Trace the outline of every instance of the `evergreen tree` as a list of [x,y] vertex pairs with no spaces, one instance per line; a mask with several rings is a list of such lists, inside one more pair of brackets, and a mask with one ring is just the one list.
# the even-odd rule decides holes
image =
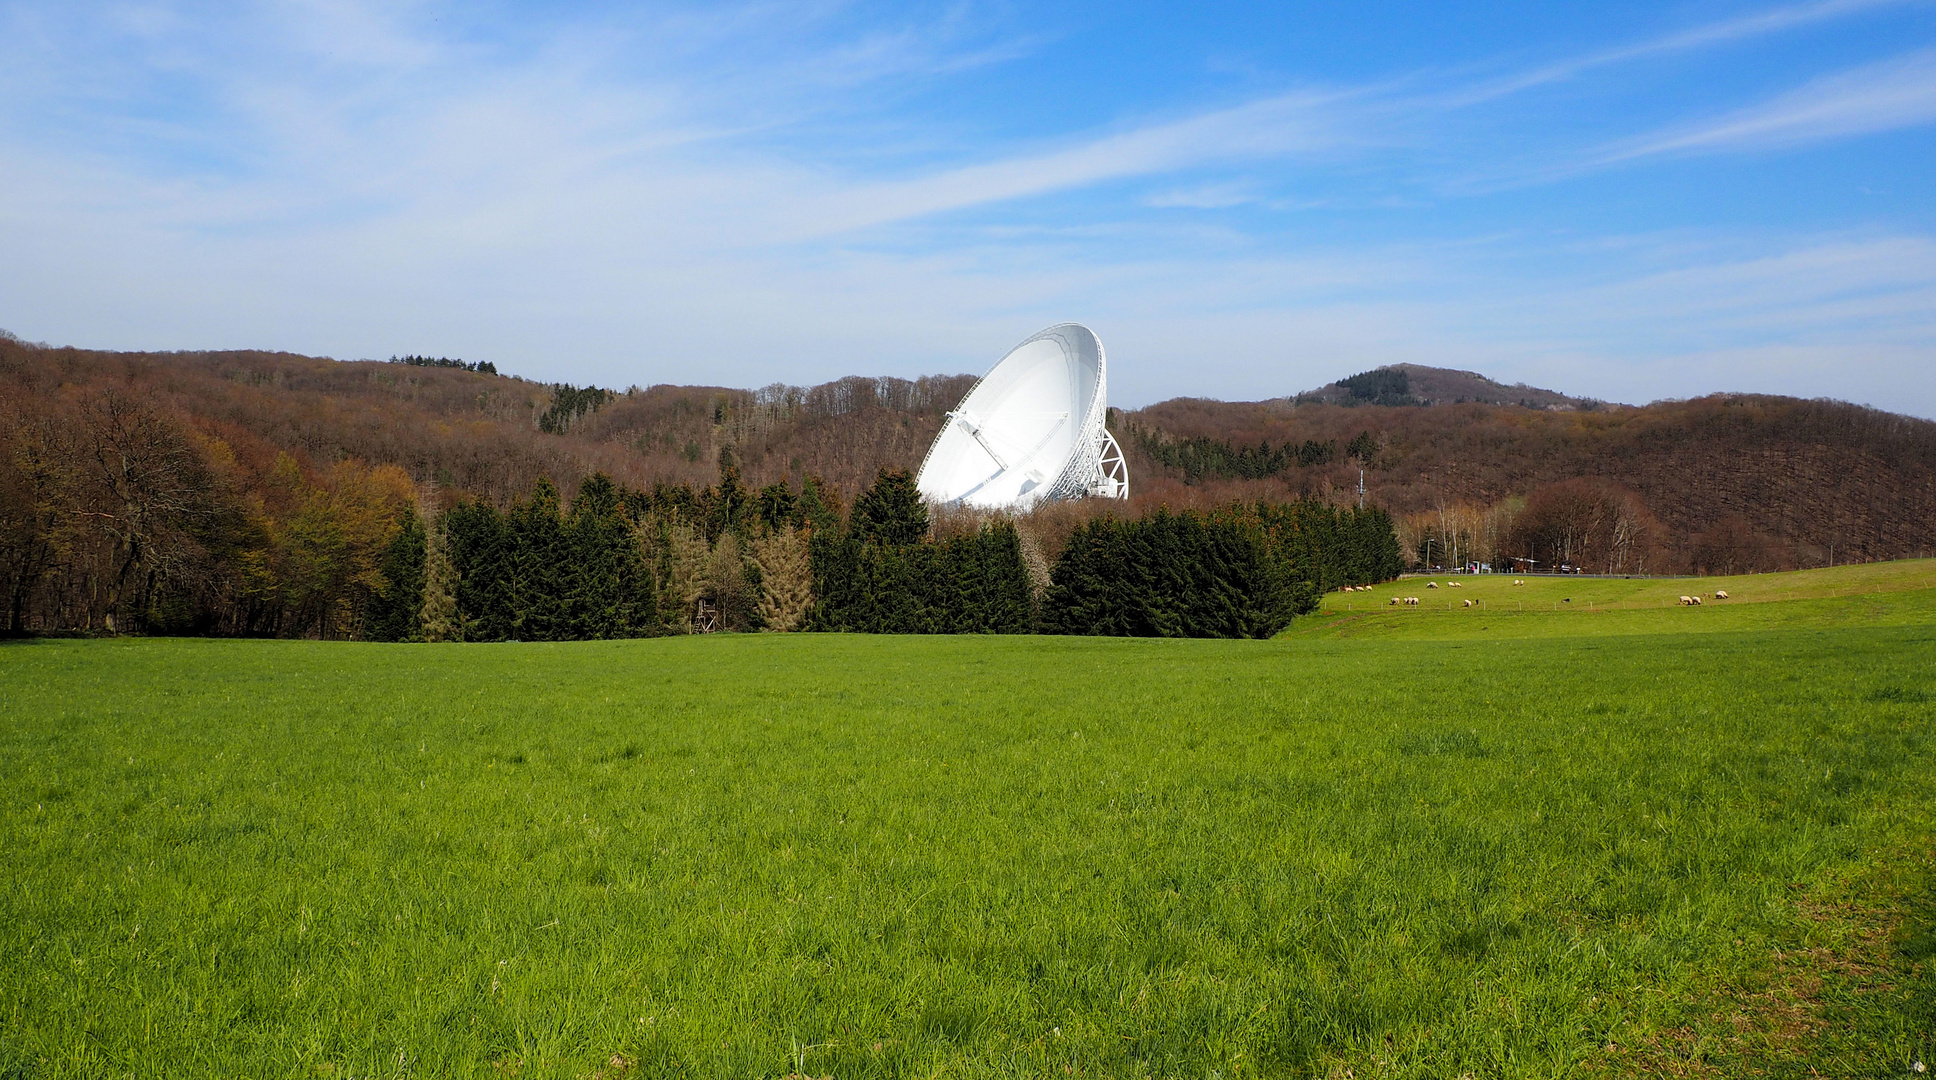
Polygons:
[[[647,511],[662,518],[677,519],[689,525],[702,525],[704,520],[702,501],[688,484],[669,485],[655,482],[651,493],[645,500]],[[642,521],[644,514],[634,514]]]
[[762,527],[770,533],[793,529],[798,499],[791,491],[785,478],[761,489],[755,501],[755,516]]
[[717,488],[709,489],[704,500],[706,534],[708,543],[713,543],[723,534],[740,530],[749,514],[752,498],[744,484],[730,447],[721,449],[719,458],[720,478]]
[[977,539],[981,577],[981,619],[984,632],[1010,634],[1031,633],[1035,619],[1034,593],[1019,533],[1014,524],[1005,520],[995,522],[984,528]]
[[860,608],[863,594],[859,563],[862,542],[832,532],[815,530],[809,534],[809,563],[812,574],[814,602],[809,610],[806,629],[825,632],[858,632],[865,628],[855,624],[854,617]]
[[512,604],[512,540],[505,517],[487,502],[461,503],[444,516],[448,553],[455,569],[457,617],[462,641],[499,641],[511,637],[514,623]]
[[657,525],[659,537],[658,595],[662,598],[659,608],[661,623],[667,633],[692,634],[696,604],[705,591],[709,550],[702,536],[695,527],[676,520],[662,520]]
[[881,468],[878,473],[875,483],[856,499],[849,524],[850,535],[864,542],[883,545],[910,545],[918,543],[926,537],[929,525],[926,503],[916,486],[914,476],[908,470]]
[[512,623],[509,636],[521,641],[552,641],[567,635],[569,629],[565,599],[571,557],[560,515],[558,489],[547,479],[540,478],[531,498],[515,507],[507,517],[511,555],[510,607]]
[[457,592],[459,583],[456,568],[449,551],[449,543],[443,523],[439,522],[427,535],[423,596],[420,623],[423,640],[430,642],[463,641],[462,625],[458,615]]
[[367,602],[362,634],[367,640],[397,642],[422,640],[420,619],[425,582],[426,536],[422,523],[414,509],[406,508],[398,517],[397,531],[378,567],[381,583]]
[[796,528],[803,528],[815,535],[831,536],[838,532],[841,524],[842,510],[838,493],[816,475],[808,474],[803,483],[803,490],[796,503],[794,524]]
[[581,484],[566,531],[566,543],[571,555],[565,578],[564,634],[575,639],[630,637],[652,632],[657,626],[656,598],[638,539],[626,520],[621,492],[604,473],[596,473]]
[[1357,461],[1362,465],[1368,465],[1377,454],[1377,442],[1374,436],[1367,430],[1354,437],[1349,443],[1347,449],[1348,456]]
[[1096,519],[1078,530],[1053,569],[1042,617],[1043,629],[1059,633],[1194,637],[1267,637],[1282,629],[1294,615],[1315,606],[1316,592],[1294,574],[1254,518],[1242,513],[1222,513],[1207,518],[1192,511],[1174,515],[1162,510],[1138,522]]
[[802,628],[813,602],[812,579],[807,539],[804,535],[789,528],[776,529],[751,543],[751,556],[760,571],[760,598],[757,613],[764,630],[786,632]]

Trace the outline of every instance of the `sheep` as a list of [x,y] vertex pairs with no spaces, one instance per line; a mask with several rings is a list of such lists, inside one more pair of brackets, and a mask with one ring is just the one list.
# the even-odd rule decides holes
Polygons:
[[1393,607],[1399,605],[1401,602],[1400,597],[1394,596],[1390,598],[1390,603]]
[[1697,594],[1690,597],[1692,606],[1700,606],[1702,603],[1702,599],[1700,595]]
[[1717,599],[1729,599],[1729,593],[1724,590],[1715,591],[1714,598]]
[[1429,589],[1434,589],[1438,588],[1438,584],[1434,581],[1435,582],[1428,582],[1426,587]]
[[1474,601],[1467,599],[1461,601],[1463,607],[1470,608],[1474,606]]
[[1693,602],[1693,597],[1686,595],[1681,595],[1678,599],[1679,604],[1682,606],[1690,606]]
[[1463,586],[1461,582],[1455,581],[1449,581],[1446,587],[1453,588],[1462,588]]

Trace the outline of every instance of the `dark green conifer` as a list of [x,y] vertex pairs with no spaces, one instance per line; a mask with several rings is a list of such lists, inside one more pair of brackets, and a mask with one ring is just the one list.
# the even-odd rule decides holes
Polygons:
[[909,470],[881,468],[878,473],[875,483],[856,499],[849,523],[849,534],[863,542],[885,545],[907,545],[919,543],[926,537],[929,525],[926,505]]
[[795,506],[795,527],[808,530],[817,535],[831,536],[840,530],[842,510],[838,493],[816,475],[810,474],[804,480],[802,492]]
[[425,580],[426,532],[414,509],[406,509],[399,515],[397,535],[393,538],[379,567],[382,583],[369,600],[363,625],[363,635],[367,640],[395,642],[421,640],[421,613]]
[[531,498],[515,507],[507,517],[511,543],[511,625],[509,637],[524,641],[551,641],[567,635],[569,629],[565,600],[570,553],[560,515],[558,491],[549,479],[540,478]]
[[755,501],[755,517],[766,531],[774,532],[793,527],[798,498],[791,491],[785,478],[760,490]]
[[511,600],[512,561],[511,538],[504,516],[488,503],[467,501],[450,510],[445,519],[450,558],[458,578],[457,603],[463,641],[499,641],[510,637],[514,622]]

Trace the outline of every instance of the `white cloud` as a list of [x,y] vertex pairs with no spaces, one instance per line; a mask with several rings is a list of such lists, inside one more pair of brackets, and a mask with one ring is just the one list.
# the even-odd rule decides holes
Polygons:
[[[1376,88],[1317,89],[1017,146],[928,132],[920,153],[867,155],[850,129],[822,154],[796,131],[849,116],[853,96],[999,60],[1025,47],[941,25],[850,38],[777,54],[694,60],[669,44],[639,60],[629,31],[564,27],[516,57],[428,32],[419,19],[330,4],[281,29],[258,54],[230,63],[239,45],[190,21],[144,23],[195,82],[196,109],[167,133],[128,132],[137,116],[99,103],[140,100],[148,74],[103,75],[83,108],[22,73],[0,74],[0,93],[37,93],[101,128],[81,144],[53,140],[31,124],[0,125],[0,323],[25,336],[107,347],[277,347],[355,357],[414,351],[487,359],[534,376],[606,383],[815,381],[854,372],[974,371],[1035,327],[1072,316],[1095,324],[1118,362],[1111,379],[1125,404],[1185,393],[1254,398],[1298,391],[1386,361],[1441,363],[1609,398],[1636,397],[1627,384],[1830,393],[1857,356],[1884,358],[1904,388],[1893,406],[1936,414],[1936,385],[1907,369],[1936,370],[1936,262],[1927,237],[1764,238],[1735,251],[1700,242],[1600,237],[1593,256],[1540,249],[1523,235],[1437,241],[1244,233],[1241,223],[1172,231],[1127,209],[1073,229],[1004,226],[999,204],[1135,179],[1166,182],[1143,206],[1268,207],[1284,176],[1252,182],[1229,172],[1310,174],[1395,150],[1387,123],[1440,109]],[[763,14],[693,13],[685,46],[729,49]],[[28,59],[43,74],[84,66],[88,39]],[[227,155],[214,164],[152,152],[204,141]],[[368,35],[380,43],[346,79],[338,50]],[[1811,83],[1817,101],[1858,98],[1854,83]],[[1825,125],[1818,119],[1763,126],[1753,139]],[[1865,85],[1914,82],[1876,67]],[[810,13],[760,9],[796,28]],[[1700,145],[1745,145],[1741,133]]]
[[1770,149],[1920,126],[1936,120],[1936,50],[1924,50],[1820,78],[1755,106],[1697,124],[1626,141],[1596,155],[1596,164],[1608,164],[1659,155]]
[[1468,105],[1543,85],[1569,80],[1593,70],[1664,55],[1735,43],[1880,9],[1902,7],[1917,0],[1821,0],[1817,2],[1784,6],[1742,17],[1703,24],[1634,44],[1573,57],[1482,84],[1450,96],[1449,100]]

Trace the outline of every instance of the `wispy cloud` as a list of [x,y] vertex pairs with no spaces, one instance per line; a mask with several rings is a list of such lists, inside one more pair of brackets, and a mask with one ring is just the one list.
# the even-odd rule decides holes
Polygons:
[[[20,61],[0,71],[0,324],[29,336],[112,347],[277,346],[349,356],[424,351],[491,359],[528,374],[604,382],[813,380],[858,371],[970,370],[1039,324],[1077,316],[1095,322],[1122,365],[1111,380],[1126,404],[1181,392],[1270,397],[1395,359],[1447,363],[1607,397],[1634,396],[1619,379],[1664,357],[1657,394],[1722,388],[1708,358],[1884,356],[1936,413],[1936,377],[1903,375],[1908,356],[1936,363],[1936,258],[1925,236],[1820,237],[1806,223],[1779,222],[1743,250],[1629,235],[1547,206],[1483,216],[1445,194],[1440,176],[1461,169],[1502,171],[1515,154],[1566,157],[1573,128],[1562,123],[1533,143],[1513,94],[1647,57],[1695,51],[1888,6],[1881,0],[1842,0],[1785,7],[1485,82],[1369,70],[1235,101],[1195,87],[1131,106],[1061,113],[1019,106],[1013,124],[887,107],[969,72],[994,80],[1052,39],[964,21],[961,7],[850,26],[841,4],[633,9],[593,22],[536,16],[513,37],[432,23],[436,9],[317,0],[297,8],[239,5],[221,19],[162,4],[108,27],[49,8],[0,7],[0,34],[32,23]],[[1810,82],[1758,106],[1600,149],[1590,165],[1791,144],[1925,122],[1936,114],[1936,58],[1920,52]],[[1761,388],[1831,393],[1835,368],[1815,368]]]
[[1565,81],[1598,69],[1670,54],[1744,41],[1879,9],[1905,6],[1918,0],[1820,0],[1816,2],[1785,6],[1747,16],[1703,24],[1637,43],[1557,61],[1506,77],[1484,82],[1446,97],[1449,104],[1474,104],[1539,86]]
[[1593,164],[1609,164],[1660,155],[1767,149],[1857,136],[1923,125],[1936,120],[1936,50],[1924,50],[1820,78],[1754,106],[1692,125],[1638,137],[1594,155]]
[[865,183],[848,188],[822,205],[807,233],[829,234],[947,211],[1107,182],[1231,162],[1332,151],[1358,139],[1344,122],[1352,95],[1322,92],[1283,95],[1178,120],[1080,141],[1066,148],[977,164],[904,181]]

